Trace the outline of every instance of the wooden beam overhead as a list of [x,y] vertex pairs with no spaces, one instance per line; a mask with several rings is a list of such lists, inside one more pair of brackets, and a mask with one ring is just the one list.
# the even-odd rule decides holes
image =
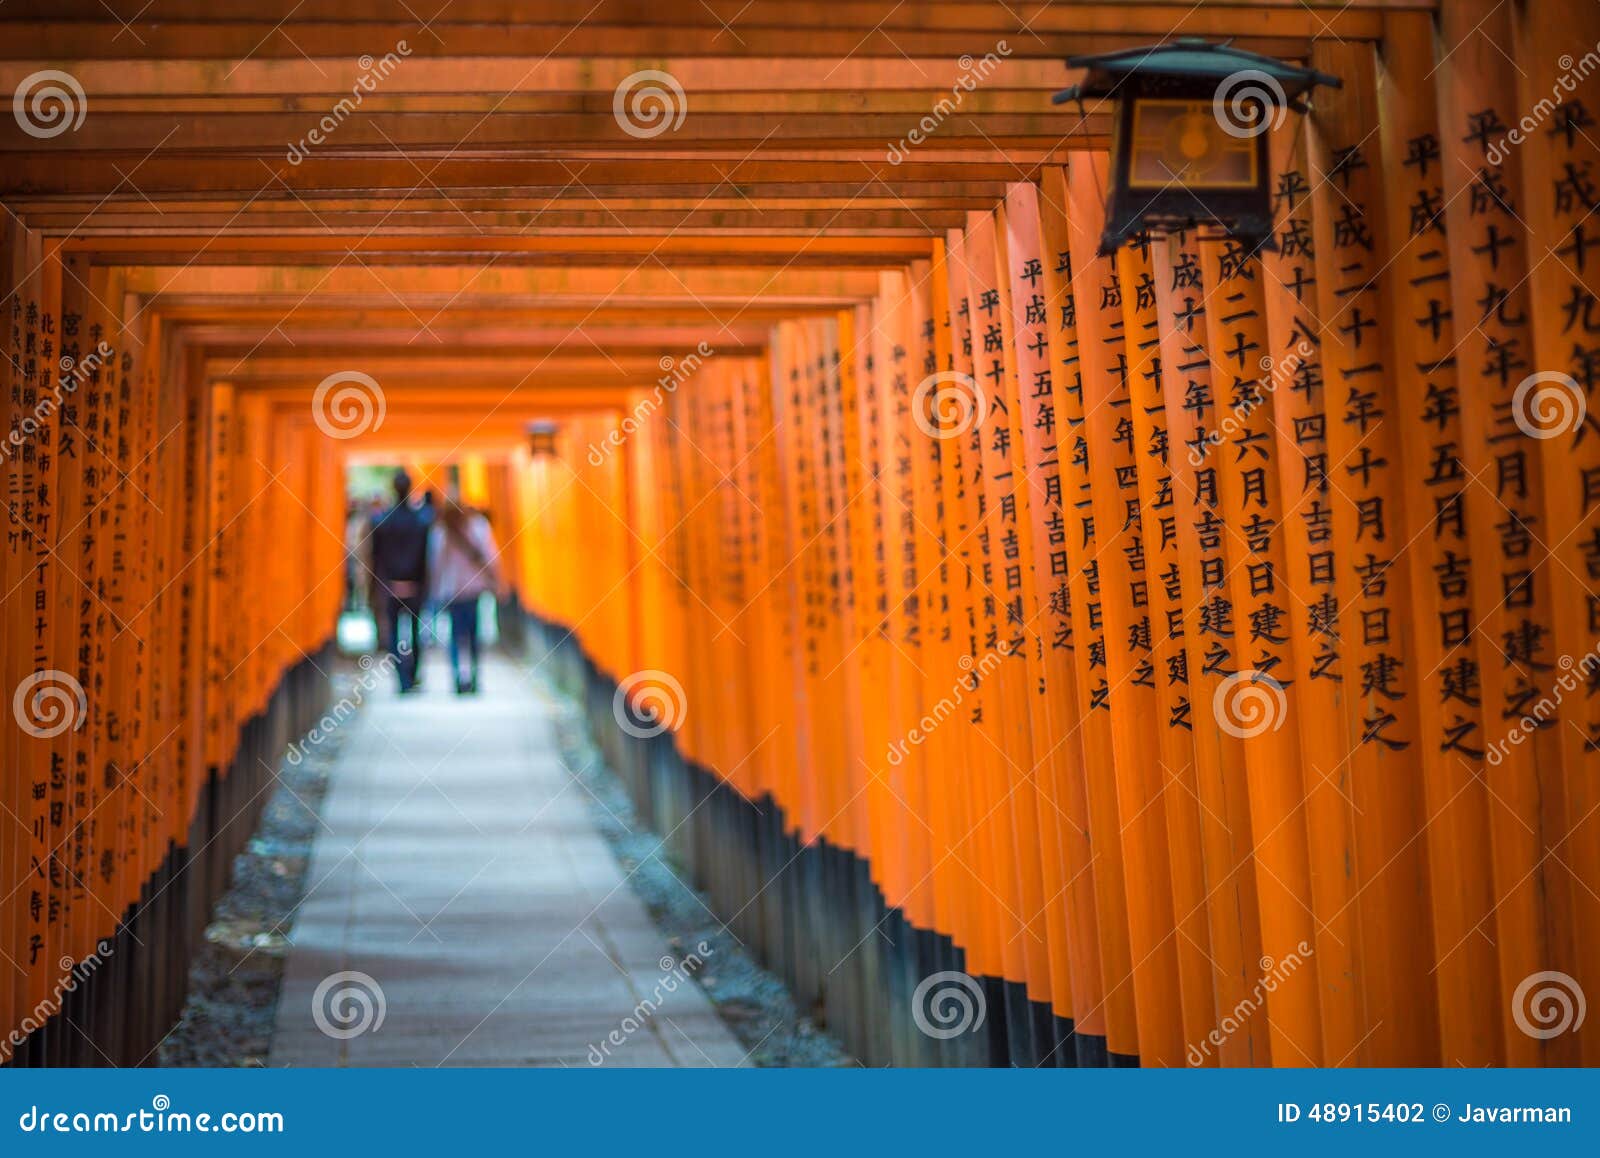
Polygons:
[[[936,240],[1003,200],[1007,187],[1109,142],[1112,109],[1052,106],[1049,95],[1074,79],[1064,57],[1201,35],[1288,60],[1308,60],[1316,41],[1378,42],[1391,12],[1432,12],[1432,0],[1276,0],[1195,4],[1116,0],[1096,3],[834,0],[598,0],[577,11],[565,0],[456,0],[428,20],[378,0],[303,0],[287,18],[275,0],[150,0],[9,0],[0,11],[0,86],[15,91],[43,70],[70,76],[84,117],[60,132],[11,117],[0,124],[0,202],[93,278],[109,278],[212,379],[297,396],[349,359],[371,367],[409,407],[444,382],[455,407],[490,406],[493,397],[580,391],[589,406],[605,391],[651,386],[662,362],[707,344],[723,355],[766,357],[774,324],[873,301],[883,276],[932,257]],[[626,99],[641,83],[661,89],[671,124],[640,125]]]

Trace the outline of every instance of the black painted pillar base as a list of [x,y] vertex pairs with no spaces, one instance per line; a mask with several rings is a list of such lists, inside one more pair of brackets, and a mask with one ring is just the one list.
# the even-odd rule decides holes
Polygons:
[[217,899],[230,887],[233,862],[254,831],[270,791],[270,780],[290,740],[305,733],[327,707],[331,688],[326,673],[336,663],[332,641],[284,673],[263,712],[242,725],[235,757],[227,770],[209,769],[183,843],[169,842],[161,861],[141,886],[138,899],[101,938],[93,955],[77,963],[57,1002],[41,1010],[45,1023],[19,1046],[5,1064],[14,1067],[131,1067],[156,1065],[156,1049],[180,1017],[187,998],[189,965]]
[[869,1066],[1028,1067],[1067,1068],[1137,1065],[1137,1059],[1108,1053],[1103,1037],[1077,1034],[1071,1022],[1029,997],[1022,983],[993,977],[970,978],[971,1024],[946,1037],[951,1025],[916,1009],[919,986],[940,973],[965,974],[965,953],[944,934],[916,926],[884,901],[866,860],[823,839],[801,844],[779,803],[770,796],[747,799],[710,771],[683,758],[669,733],[636,739],[619,728],[611,711],[618,683],[595,665],[569,630],[529,615],[526,634],[529,657],[582,705],[594,741],[628,789],[640,817],[667,837],[670,855],[686,867],[715,910],[763,965],[786,980],[798,1008],[844,1042],[861,1062]]

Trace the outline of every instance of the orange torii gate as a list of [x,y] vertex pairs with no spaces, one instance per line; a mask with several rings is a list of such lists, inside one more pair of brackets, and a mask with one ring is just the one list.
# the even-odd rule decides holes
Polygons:
[[[825,638],[862,638],[885,688],[858,690],[867,728],[865,801],[882,817],[834,836],[815,819],[856,782],[834,747],[799,749],[815,783],[774,787],[746,808],[798,808],[794,855],[865,859],[888,909],[909,920],[910,826],[929,828],[969,906],[936,903],[924,963],[949,939],[972,969],[1040,995],[1064,1027],[1044,1035],[1003,1008],[1008,1050],[1054,1059],[1075,1025],[1109,1036],[1112,1051],[1157,1064],[1420,1064],[1578,1060],[1590,1037],[1527,1034],[1529,979],[1556,973],[1576,987],[1595,975],[1581,947],[1587,795],[1562,769],[1582,757],[1583,705],[1597,662],[1585,631],[1587,590],[1566,596],[1567,628],[1537,630],[1527,614],[1585,575],[1583,472],[1584,421],[1545,439],[1518,388],[1547,347],[1552,370],[1586,402],[1580,217],[1584,195],[1578,160],[1546,164],[1544,190],[1473,139],[1478,169],[1449,160],[1493,111],[1475,109],[1455,132],[1445,112],[1491,46],[1436,67],[1427,15],[1393,13],[1383,42],[1319,47],[1313,58],[1346,87],[1275,133],[1277,248],[1258,257],[1210,240],[1162,239],[1096,258],[1104,170],[1092,152],[1011,191],[935,252],[931,278],[951,294],[917,406],[894,403],[860,440],[836,431],[815,345],[796,329],[775,334],[774,367],[812,385],[783,396],[790,415],[765,447],[790,493],[794,629],[809,652]],[[911,264],[867,305],[877,344],[853,391],[905,399],[901,349],[915,349],[921,269]],[[847,573],[805,562],[835,510],[818,498],[817,464],[860,455],[881,488],[849,509],[850,534],[877,544]],[[1504,297],[1512,209],[1535,201],[1564,215],[1570,232],[1529,233],[1527,211],[1514,245],[1576,243],[1544,312]],[[918,655],[893,628],[895,613],[923,600],[948,611],[933,620],[948,649]],[[1586,115],[1581,87],[1527,165],[1584,140],[1559,126]],[[798,698],[821,736],[839,693],[820,677]],[[1491,326],[1523,327],[1518,375],[1500,375]],[[942,472],[934,525],[920,525],[921,454]],[[936,678],[952,651],[969,672],[957,711]],[[822,583],[886,620],[850,627]],[[1111,848],[1068,854],[1109,808]],[[894,671],[922,666],[921,701],[898,700]],[[742,703],[748,733],[784,726],[756,700]],[[916,1060],[889,1013],[882,1057]],[[1533,484],[1552,473],[1578,501],[1559,507]],[[688,712],[721,711],[714,687],[686,692]],[[688,767],[715,797],[719,769],[686,752]],[[1490,712],[1489,674],[1505,669],[1508,693]],[[1106,994],[1132,988],[1120,1028]],[[967,379],[957,407],[939,370]],[[1480,562],[1507,557],[1506,586]],[[685,392],[682,406],[710,405],[710,390]],[[1534,891],[1529,872],[1566,880]],[[1501,273],[1470,247],[1500,252]],[[907,820],[912,793],[930,809]],[[875,749],[887,732],[892,769]]]
[[[280,96],[331,106],[348,93],[346,56],[415,35],[371,6],[307,0],[295,50],[256,35],[269,5],[247,0],[222,20],[196,0],[158,0],[161,23],[132,45],[90,0],[11,0],[0,83],[67,63],[91,108],[67,136],[0,124],[7,526],[0,619],[12,716],[0,757],[0,1055],[21,1064],[141,1062],[181,1008],[184,967],[285,747],[323,712],[345,562],[343,468],[351,460],[449,468],[496,523],[532,655],[582,696],[609,760],[718,912],[871,1065],[1568,1065],[1600,1061],[1600,1032],[1560,1013],[1600,989],[1600,715],[1600,434],[1594,427],[1600,10],[1545,1],[1047,5],[1021,35],[999,5],[916,0],[900,9],[755,0],[737,44],[713,17],[610,1],[554,50],[539,26],[565,20],[562,4],[455,0],[447,52],[417,41],[324,151],[280,156],[309,126]],[[1144,45],[1173,34],[1209,35],[1341,78],[1271,132],[1272,247],[1253,254],[1206,227],[1101,253],[1113,108],[1050,110],[1063,56]],[[647,58],[688,92],[682,127],[652,138],[618,121],[609,100]],[[992,50],[996,69],[917,143],[907,133],[964,78],[960,56]],[[528,443],[532,421],[556,424],[554,453]]]

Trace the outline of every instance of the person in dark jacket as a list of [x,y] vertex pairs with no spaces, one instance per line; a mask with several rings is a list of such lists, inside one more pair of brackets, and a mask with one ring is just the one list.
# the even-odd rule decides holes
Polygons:
[[375,519],[371,534],[371,569],[376,589],[375,606],[379,611],[387,651],[397,668],[400,693],[409,693],[417,688],[422,648],[421,619],[428,591],[428,552],[432,513],[411,503],[412,480],[403,469],[396,472],[393,482],[395,503]]

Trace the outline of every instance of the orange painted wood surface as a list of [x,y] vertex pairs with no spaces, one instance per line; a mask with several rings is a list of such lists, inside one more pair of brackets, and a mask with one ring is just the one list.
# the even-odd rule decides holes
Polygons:
[[[369,0],[311,0],[287,21],[266,1],[157,0],[132,37],[92,0],[0,8],[0,85],[65,66],[86,91],[85,122],[52,136],[0,125],[6,518],[0,627],[13,712],[0,751],[0,1034],[34,1031],[56,985],[144,902],[291,671],[326,652],[344,596],[347,468],[396,465],[488,512],[503,550],[508,604],[572,635],[631,715],[803,846],[858,858],[860,879],[807,903],[834,917],[868,893],[968,973],[1145,1065],[1572,1065],[1600,1058],[1600,1029],[1530,1033],[1539,993],[1600,991],[1600,720],[1592,709],[1600,620],[1600,436],[1595,432],[1596,228],[1595,13],[1541,0],[1070,4],[1017,15],[978,0],[755,4],[729,21],[706,6],[602,3],[578,29],[555,1],[456,0],[431,38]],[[1056,108],[1047,95],[1075,80],[1063,56],[1203,34],[1339,75],[1271,132],[1272,248],[1250,255],[1205,227],[1100,253],[1114,103]],[[807,940],[808,1002],[824,1002],[840,970],[893,994],[920,978],[884,978],[823,919]],[[640,134],[610,102],[646,63],[674,78],[682,123]],[[720,916],[761,920],[765,890],[802,888],[784,873],[757,880],[730,848],[706,889]],[[352,61],[390,44],[394,67],[351,108]],[[553,455],[529,447],[531,422],[557,425]],[[917,1061],[925,1043],[896,1040],[892,1060]]]

